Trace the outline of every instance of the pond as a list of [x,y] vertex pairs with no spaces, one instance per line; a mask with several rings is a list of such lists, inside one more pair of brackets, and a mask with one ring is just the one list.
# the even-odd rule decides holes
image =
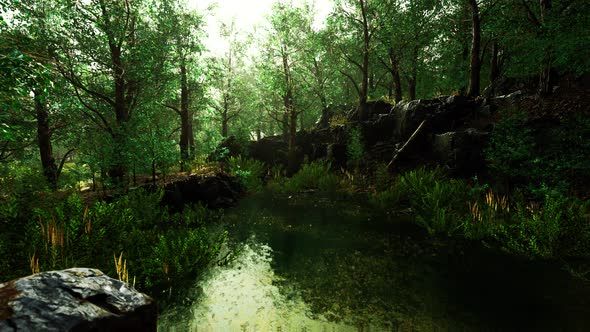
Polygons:
[[478,244],[444,238],[431,238],[412,224],[409,215],[401,213],[395,216],[379,215],[367,208],[362,199],[340,198],[311,193],[289,196],[262,194],[243,199],[237,207],[226,211],[225,227],[231,233],[227,249],[231,254],[226,263],[209,268],[179,300],[177,305],[161,314],[159,331],[590,331],[590,288],[587,283],[573,278],[556,263],[536,263],[517,259],[489,250]]

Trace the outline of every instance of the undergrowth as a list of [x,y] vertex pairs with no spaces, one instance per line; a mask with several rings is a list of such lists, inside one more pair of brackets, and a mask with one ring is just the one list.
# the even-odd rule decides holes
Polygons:
[[400,175],[385,189],[376,191],[370,195],[370,204],[380,210],[397,210],[409,207],[413,212],[416,223],[428,231],[432,235],[440,234],[461,236],[468,239],[480,240],[497,247],[513,255],[541,259],[572,257],[590,257],[590,202],[568,197],[558,193],[545,196],[543,200],[534,202],[528,201],[518,190],[509,195],[500,195],[492,190],[486,185],[481,185],[476,181],[448,179],[441,170],[416,169]]
[[15,200],[8,197],[1,197],[2,202],[0,230],[0,252],[3,256],[0,272],[2,281],[38,272],[84,266],[97,268],[113,277],[121,277],[122,268],[117,262],[124,262],[126,281],[133,282],[138,289],[157,296],[177,283],[192,278],[218,254],[227,234],[210,234],[204,223],[219,220],[222,214],[199,205],[188,207],[181,213],[171,214],[166,207],[159,205],[163,193],[137,190],[112,202],[99,201],[91,205],[85,205],[77,193],[40,193],[32,200]]

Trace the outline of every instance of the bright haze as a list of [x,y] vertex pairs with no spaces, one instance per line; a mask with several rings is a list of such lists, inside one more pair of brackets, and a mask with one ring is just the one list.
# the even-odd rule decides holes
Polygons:
[[[270,14],[272,5],[276,0],[188,0],[190,7],[197,9],[200,13],[204,13],[205,21],[207,25],[205,29],[208,35],[205,44],[212,54],[219,54],[224,52],[226,46],[219,36],[219,27],[221,23],[230,23],[233,17],[235,19],[236,25],[243,35],[254,32],[255,27],[259,25],[263,25],[266,20],[266,16]],[[315,26],[321,27],[326,18],[330,13],[333,7],[332,0],[315,0],[315,9],[316,13]],[[293,5],[298,6],[305,2],[302,0],[293,0]],[[207,9],[213,5],[217,5],[210,11]]]

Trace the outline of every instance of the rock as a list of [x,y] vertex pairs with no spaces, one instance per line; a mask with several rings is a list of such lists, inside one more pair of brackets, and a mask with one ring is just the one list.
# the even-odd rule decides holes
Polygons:
[[106,276],[100,270],[83,268],[75,268],[67,270],[45,272],[0,284],[0,331],[157,331],[157,308],[153,299],[135,290],[128,284]]
[[233,206],[237,201],[240,195],[240,185],[234,177],[224,174],[217,174],[212,176],[191,175],[184,179],[167,184],[164,188],[164,195],[162,199],[163,204],[169,206],[173,212],[178,212],[182,210],[186,204],[197,203],[199,202],[211,208],[221,208]]
[[522,91],[520,90],[519,90],[506,95],[503,95],[491,98],[489,99],[493,102],[498,102],[513,103],[521,99],[524,95]]
[[229,136],[222,141],[212,153],[208,156],[207,161],[226,161],[230,157],[235,157],[243,153],[243,147],[240,145],[235,136]]
[[[296,139],[297,151],[296,158],[297,164],[304,160],[312,161],[320,159],[330,160],[334,168],[347,167],[347,146],[350,142],[350,133],[353,127],[361,130],[363,147],[366,154],[366,164],[374,164],[389,163],[394,156],[422,122],[426,120],[427,126],[407,149],[397,162],[400,169],[415,167],[421,165],[443,164],[461,173],[470,169],[479,169],[480,161],[475,160],[476,156],[481,156],[482,141],[488,136],[475,133],[480,131],[489,130],[493,125],[494,98],[488,99],[476,100],[461,96],[442,96],[434,99],[403,102],[393,105],[381,101],[371,102],[367,105],[367,121],[359,121],[354,109],[348,113],[348,121],[345,125],[331,126],[330,119],[336,114],[343,114],[345,109],[326,109],[314,129],[308,132],[299,132]],[[262,161],[269,165],[277,164],[288,165],[288,147],[282,136],[264,137],[259,141],[250,142],[247,151],[247,157]],[[468,130],[476,127],[476,132]],[[473,162],[473,167],[466,165]],[[513,94],[510,98],[518,97]]]
[[466,130],[457,132],[449,132],[433,136],[432,147],[432,151],[433,159],[450,170],[456,176],[469,176],[477,173],[485,167],[485,162],[482,153],[484,147],[489,137],[489,133],[471,128]]
[[251,158],[262,161],[269,165],[274,165],[281,164],[286,166],[288,154],[288,144],[284,140],[282,136],[268,136],[270,137],[265,137],[258,141],[249,143],[247,155]]
[[327,159],[331,164],[334,169],[346,168],[348,159],[346,145],[342,144],[330,144],[327,148]]

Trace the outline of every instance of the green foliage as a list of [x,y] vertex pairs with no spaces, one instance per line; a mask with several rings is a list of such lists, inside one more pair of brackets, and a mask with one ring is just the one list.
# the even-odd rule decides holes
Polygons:
[[347,123],[348,125],[348,120],[346,114],[336,114],[330,118],[330,127],[333,128],[346,126]]
[[585,190],[584,185],[590,178],[590,165],[587,161],[590,157],[590,143],[584,137],[590,136],[590,120],[580,116],[575,116],[563,121],[561,125],[542,135],[547,137],[542,147],[535,144],[535,134],[530,126],[525,126],[526,118],[525,114],[521,112],[511,113],[505,113],[493,132],[489,145],[485,151],[485,156],[488,161],[488,165],[501,182],[506,181],[513,186],[521,186],[530,194],[539,199],[543,199],[546,194],[552,195],[556,193],[566,194]]
[[457,231],[460,224],[461,215],[466,209],[465,185],[461,180],[447,179],[444,174],[440,169],[431,170],[423,169],[418,169],[407,172],[401,175],[397,183],[398,189],[409,201],[410,206],[414,212],[416,217],[416,222],[427,230],[430,234],[443,233],[451,234]]
[[[81,266],[95,267],[112,276],[116,276],[113,255],[122,256],[127,262],[130,279],[135,279],[136,287],[153,293],[171,287],[172,281],[177,282],[194,277],[196,273],[216,256],[225,238],[225,233],[213,237],[204,225],[209,222],[218,221],[222,215],[198,205],[186,208],[182,213],[171,214],[160,203],[163,192],[158,191],[151,193],[144,190],[137,190],[110,203],[99,201],[87,207],[77,194],[63,195],[54,194],[47,198],[46,204],[40,200],[30,214],[19,211],[15,219],[12,209],[3,209],[2,213],[11,217],[14,223],[0,225],[3,234],[14,236],[13,241],[3,241],[0,250],[12,253],[14,258],[2,263],[10,265],[10,269],[2,270],[2,279],[26,275],[31,272],[29,265],[30,260],[37,263],[40,271]],[[15,207],[21,210],[25,204]]]
[[257,160],[245,158],[239,156],[237,157],[230,157],[227,162],[229,171],[232,175],[237,176],[241,184],[250,192],[258,192],[262,190],[263,184],[263,178],[266,172],[266,167],[263,162]]
[[506,197],[500,198],[489,192],[486,196],[471,205],[471,216],[464,222],[465,234],[468,238],[481,239],[494,239],[502,249],[511,254],[530,258],[579,257],[586,257],[590,255],[590,225],[587,215],[589,203],[565,197],[559,194],[553,195],[547,195],[541,203],[526,202],[523,195],[515,194],[509,203]]
[[488,167],[501,177],[511,179],[526,176],[536,161],[533,154],[533,150],[535,146],[532,130],[524,125],[526,121],[526,115],[522,112],[517,112],[511,113],[505,112],[502,116],[502,120],[498,122],[492,134],[488,148],[485,151],[485,157],[489,162]]
[[340,178],[331,171],[331,165],[329,162],[321,161],[315,161],[305,165],[294,175],[290,178],[285,180],[278,186],[278,190],[288,193],[293,193],[304,190],[318,190],[328,192],[336,191],[339,187],[340,183]]
[[360,127],[352,127],[349,131],[349,136],[347,144],[347,153],[349,164],[354,165],[358,167],[363,160],[365,154],[365,150],[362,131]]
[[476,240],[484,240],[511,254],[528,258],[583,257],[590,257],[590,201],[583,201],[558,194],[546,195],[542,201],[537,203],[527,201],[524,195],[515,192],[511,197],[498,195],[476,181],[472,185],[463,180],[447,179],[442,171],[436,170],[417,169],[403,174],[387,189],[373,193],[370,198],[370,204],[381,210],[399,209],[408,205],[413,211],[416,223],[425,229],[432,235],[438,234],[457,235]]

